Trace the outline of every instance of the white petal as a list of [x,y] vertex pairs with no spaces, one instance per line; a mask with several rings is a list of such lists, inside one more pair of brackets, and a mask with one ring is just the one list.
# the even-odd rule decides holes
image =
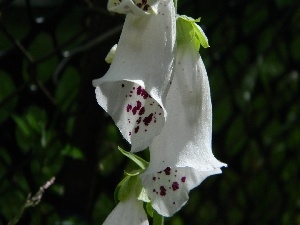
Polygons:
[[200,171],[212,171],[226,165],[218,161],[213,155],[211,146],[212,124],[212,110],[209,83],[206,71],[202,60],[198,52],[194,49],[192,45],[178,47],[176,60],[175,73],[170,90],[167,97],[167,104],[168,118],[160,135],[156,137],[150,147],[151,157],[149,171],[162,170],[168,166],[175,167],[184,167],[188,166]]
[[[187,202],[189,190],[201,183],[207,176],[222,172],[219,168],[227,165],[218,161],[212,153],[211,145],[212,123],[212,110],[209,85],[207,74],[204,65],[200,56],[191,43],[190,45],[178,45],[174,78],[166,101],[166,106],[168,113],[168,118],[160,134],[153,141],[150,147],[150,163],[148,169],[141,175],[141,179],[144,186],[153,203],[153,207],[161,214],[165,216],[170,216],[181,208]],[[172,184],[176,181],[181,188],[172,192]],[[168,191],[166,196],[161,196],[160,191],[161,185]],[[173,175],[171,180],[165,173],[169,170],[173,170]],[[186,177],[186,182],[180,183],[182,177]],[[160,179],[158,173],[163,175]],[[171,186],[170,192],[168,190]]]
[[[164,106],[166,95],[168,91],[173,70],[175,43],[175,12],[173,0],[160,0],[158,6],[158,14],[153,16],[143,16],[139,17],[129,14],[126,17],[124,26],[113,61],[108,72],[101,78],[93,81],[93,85],[96,87],[96,94],[98,102],[111,116],[119,128],[122,134],[127,141],[133,145],[131,151],[136,152],[148,147],[155,136],[161,132],[166,116],[166,111]],[[127,111],[131,107],[135,107],[146,110],[135,113],[131,110]],[[137,92],[141,90],[142,94]]]
[[212,171],[202,171],[200,172],[194,169],[189,167],[181,168],[172,168],[168,167],[164,170],[156,173],[142,175],[142,180],[143,184],[146,188],[147,194],[151,199],[153,208],[160,214],[167,217],[171,216],[181,208],[188,200],[188,194],[190,190],[197,186],[207,177],[211,175],[221,173],[221,169],[217,169]]
[[142,201],[138,201],[134,195],[131,195],[129,198],[122,202],[119,202],[118,204],[110,214],[104,222],[103,225],[149,225],[148,219],[146,214],[143,208],[143,203]]
[[152,14],[157,14],[158,0],[109,0],[108,3],[108,10],[111,11],[124,14],[130,13],[137,16],[146,15],[151,13]]
[[146,92],[142,86],[132,82],[126,81],[120,81],[116,82],[106,82],[96,88],[96,95],[98,103],[111,115],[122,134],[125,139],[132,144],[132,151],[138,151],[147,148],[152,140],[162,128],[165,120],[163,115],[164,113],[162,107]]

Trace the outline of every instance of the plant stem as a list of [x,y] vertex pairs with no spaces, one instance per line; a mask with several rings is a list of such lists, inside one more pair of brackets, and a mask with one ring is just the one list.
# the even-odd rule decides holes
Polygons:
[[163,216],[159,214],[154,210],[153,215],[153,225],[164,225],[164,218]]

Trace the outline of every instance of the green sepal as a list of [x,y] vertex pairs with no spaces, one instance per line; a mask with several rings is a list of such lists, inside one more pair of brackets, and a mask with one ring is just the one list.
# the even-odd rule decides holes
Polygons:
[[196,19],[183,15],[179,16],[179,14],[176,21],[177,33],[177,40],[178,44],[187,44],[191,42],[193,42],[194,45],[198,52],[199,51],[201,45],[205,48],[209,47],[208,40],[204,32],[199,25],[196,24],[196,22],[200,22],[200,18]]
[[137,178],[137,176],[125,176],[129,178],[125,180],[120,187],[118,193],[118,199],[119,201],[123,201],[127,199],[127,198],[134,189],[136,184]]
[[137,171],[136,176],[131,173],[128,174],[130,175],[126,175],[123,179],[117,186],[114,193],[114,197],[116,202],[120,201],[124,201],[130,194],[130,193],[134,191],[136,196],[138,200],[145,202],[150,202],[150,200],[147,194],[145,189],[142,185],[140,178],[137,175],[141,174],[140,173],[140,171]]
[[137,177],[136,184],[136,195],[138,200],[145,202],[150,202],[150,200],[147,194],[145,189],[142,185],[142,183],[139,177]]
[[137,169],[139,170],[134,170],[130,172],[123,171],[125,172],[123,173],[127,176],[136,176],[143,172],[143,170],[141,169]]
[[144,170],[148,167],[149,163],[140,157],[132,153],[128,152],[124,150],[120,147],[118,145],[118,150],[125,156],[132,160],[134,162],[143,170]]
[[114,194],[114,199],[116,203],[119,202],[119,193],[121,188],[124,183],[128,182],[128,179],[131,177],[129,176],[125,176],[122,180],[117,186],[115,189]]
[[152,206],[151,202],[147,202],[146,204],[146,208],[145,206],[147,214],[151,217],[153,217],[154,210]]

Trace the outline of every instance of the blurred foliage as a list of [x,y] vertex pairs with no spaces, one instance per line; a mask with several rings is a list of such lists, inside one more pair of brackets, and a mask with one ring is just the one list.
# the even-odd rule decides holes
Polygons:
[[[113,122],[97,104],[91,80],[104,75],[108,68],[104,59],[110,47],[118,41],[120,30],[118,26],[125,20],[122,15],[111,14],[106,11],[106,0],[78,0],[44,1],[48,4],[35,5],[35,1],[23,1],[1,0],[0,6],[0,224],[6,224],[18,215],[30,193],[36,193],[42,185],[52,177],[56,177],[56,181],[44,194],[40,204],[31,208],[27,208],[18,224],[66,224],[70,225],[101,224],[114,206],[113,190],[121,179],[124,168],[131,168],[129,161],[118,152],[117,146],[129,147],[121,137]],[[300,224],[300,182],[298,176],[300,165],[299,77],[300,67],[300,2],[296,0],[238,1],[208,1],[178,0],[178,13],[202,19],[200,24],[209,38],[210,48],[200,50],[209,74],[214,109],[213,140],[214,153],[218,159],[229,164],[222,175],[210,177],[190,194],[190,200],[180,213],[166,220],[166,224],[178,225],[189,224],[193,225],[278,224],[289,225]]]

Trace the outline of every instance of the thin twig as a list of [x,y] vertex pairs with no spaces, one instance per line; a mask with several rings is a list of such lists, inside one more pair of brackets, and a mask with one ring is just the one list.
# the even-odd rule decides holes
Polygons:
[[52,51],[48,53],[42,57],[36,60],[35,63],[36,64],[38,64],[49,59],[51,57],[60,51],[61,51],[61,49],[68,45],[83,35],[85,31],[85,29],[82,29],[75,34],[69,39],[63,43],[59,46],[57,47]]
[[30,194],[28,194],[26,201],[23,205],[17,216],[8,223],[8,225],[13,225],[17,224],[24,213],[25,209],[29,207],[33,207],[39,204],[41,200],[46,189],[47,189],[54,183],[55,179],[55,177],[52,177],[51,179],[47,181],[44,185],[40,187],[39,191],[33,196]]
[[56,69],[53,75],[54,82],[57,83],[58,81],[58,77],[62,72],[65,68],[71,59],[78,54],[86,51],[89,50],[98,45],[109,38],[122,30],[122,25],[120,25],[99,36],[87,43],[82,46],[80,46],[71,51],[67,51],[64,53],[65,57],[56,68]]
[[53,105],[56,105],[55,99],[54,98],[48,90],[40,80],[37,80],[36,83],[37,85],[45,95],[50,101]]
[[20,50],[23,55],[24,55],[28,62],[33,63],[34,63],[34,59],[31,55],[19,41],[13,37],[5,27],[3,23],[0,20],[0,28],[6,36],[17,48],[18,49]]

